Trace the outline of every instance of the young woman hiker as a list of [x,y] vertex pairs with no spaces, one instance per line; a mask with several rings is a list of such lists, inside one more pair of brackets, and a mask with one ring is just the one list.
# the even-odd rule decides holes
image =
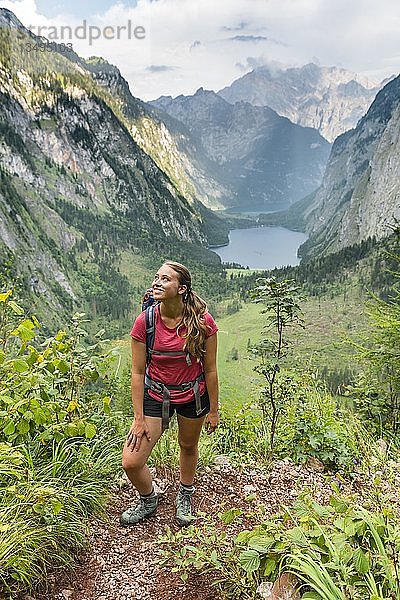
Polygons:
[[207,310],[206,303],[192,290],[190,273],[186,267],[176,262],[166,261],[155,275],[152,287],[155,305],[153,305],[154,333],[152,348],[148,348],[150,329],[145,309],[136,319],[131,332],[132,342],[132,398],[134,410],[134,420],[123,449],[123,468],[140,495],[138,503],[124,512],[120,520],[122,525],[132,525],[152,515],[156,510],[158,502],[147,461],[153,448],[168,425],[169,419],[176,410],[178,423],[180,454],[180,485],[176,501],[176,518],[181,527],[190,524],[194,518],[191,501],[195,488],[193,484],[198,458],[198,442],[203,423],[210,434],[218,426],[218,381],[216,363],[217,341],[217,325]]

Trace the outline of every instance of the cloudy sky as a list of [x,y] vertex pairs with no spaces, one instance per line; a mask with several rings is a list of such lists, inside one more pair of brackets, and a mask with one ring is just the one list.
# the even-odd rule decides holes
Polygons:
[[[134,94],[146,100],[165,95],[192,94],[200,87],[217,90],[227,85],[255,66],[265,64],[288,66],[300,66],[312,61],[327,66],[339,66],[376,80],[400,73],[400,3],[396,0],[265,0],[95,0],[7,0],[0,3],[0,7],[11,9],[26,26],[32,26],[34,32],[73,45],[74,50],[83,56],[100,55],[118,66],[129,83]],[[93,28],[93,37],[99,39],[90,39],[89,27]],[[61,29],[64,25],[64,40],[61,39]]]

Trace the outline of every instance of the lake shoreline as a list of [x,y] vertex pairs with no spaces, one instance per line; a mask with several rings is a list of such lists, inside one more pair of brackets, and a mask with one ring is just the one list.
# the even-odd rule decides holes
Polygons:
[[221,248],[224,247],[229,246],[230,242],[227,242],[227,243],[215,245],[211,245],[207,246],[208,251],[209,250],[212,250],[217,248]]
[[306,240],[308,236],[304,233],[280,226],[262,225],[231,229],[229,233],[229,243],[208,248],[220,257],[222,263],[236,263],[248,268],[265,270],[287,266],[295,266],[301,262],[297,252],[300,247]]

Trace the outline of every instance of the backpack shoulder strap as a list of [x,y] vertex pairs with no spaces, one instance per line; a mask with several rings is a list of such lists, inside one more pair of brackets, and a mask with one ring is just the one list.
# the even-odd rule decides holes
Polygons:
[[154,345],[155,335],[155,315],[156,305],[152,304],[145,309],[146,334],[146,346],[147,364],[149,364],[151,357],[151,353],[153,349]]
[[[155,339],[155,332],[156,310],[160,303],[155,303],[146,307],[145,312],[146,338],[146,363],[147,367],[148,367],[152,357]],[[154,351],[155,354],[166,356],[185,356],[187,365],[190,366],[192,363],[190,355],[187,351],[168,351],[164,352]]]

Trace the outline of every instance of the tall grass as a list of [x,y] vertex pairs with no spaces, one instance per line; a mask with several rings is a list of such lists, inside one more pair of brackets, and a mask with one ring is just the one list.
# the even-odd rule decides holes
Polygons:
[[289,556],[290,564],[290,571],[295,574],[318,594],[319,600],[346,600],[346,597],[342,591],[335,583],[329,572],[319,560],[315,560],[311,555],[307,554],[301,555],[293,555]]
[[97,439],[88,442],[80,438],[63,439],[59,442],[53,442],[51,448],[45,448],[37,442],[11,449],[7,459],[1,451],[0,484],[0,590],[11,598],[19,591],[32,588],[37,582],[44,579],[50,566],[72,565],[76,551],[86,545],[88,516],[102,512],[109,498],[110,483],[119,474],[122,439],[117,435],[113,438],[99,435]]

